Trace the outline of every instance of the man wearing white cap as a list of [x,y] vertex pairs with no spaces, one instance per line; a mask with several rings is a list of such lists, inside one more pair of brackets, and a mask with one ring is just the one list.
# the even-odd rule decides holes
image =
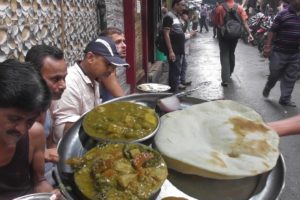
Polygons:
[[55,103],[52,108],[54,119],[54,132],[53,139],[56,143],[63,135],[83,114],[92,109],[100,103],[99,85],[98,81],[103,77],[107,77],[119,66],[129,66],[118,54],[115,43],[108,37],[99,37],[88,44],[84,51],[84,59],[75,63],[75,65],[68,68],[68,74],[66,78],[66,88],[60,100]]

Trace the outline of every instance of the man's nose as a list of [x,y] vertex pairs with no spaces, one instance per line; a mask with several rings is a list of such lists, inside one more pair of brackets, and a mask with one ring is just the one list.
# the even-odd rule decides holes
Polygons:
[[22,123],[18,123],[16,127],[16,129],[19,133],[23,135],[24,134],[29,130],[31,126],[27,123],[25,122],[20,122]]
[[61,89],[65,89],[66,87],[66,81],[65,80],[61,80],[59,84],[59,88]]

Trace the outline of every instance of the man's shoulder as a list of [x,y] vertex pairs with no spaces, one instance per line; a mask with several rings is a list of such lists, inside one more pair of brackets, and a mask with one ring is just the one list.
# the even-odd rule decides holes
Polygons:
[[173,18],[171,19],[176,18],[176,16],[172,11],[168,11],[165,16],[166,17]]
[[68,73],[66,77],[66,84],[68,85],[72,85],[77,83],[74,83],[75,79],[77,81],[79,81],[83,79],[81,78],[83,73],[77,63],[76,63],[73,65],[68,67]]
[[29,136],[30,144],[35,148],[37,148],[41,142],[43,142],[45,138],[44,132],[44,128],[43,124],[42,124],[39,122],[34,122],[34,123],[31,128],[30,128],[28,132]]

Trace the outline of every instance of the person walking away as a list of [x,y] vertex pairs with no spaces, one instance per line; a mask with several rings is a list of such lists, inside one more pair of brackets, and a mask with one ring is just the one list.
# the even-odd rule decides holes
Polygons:
[[253,36],[251,34],[246,20],[248,17],[243,7],[235,3],[234,0],[226,0],[226,2],[221,4],[216,8],[215,21],[218,28],[217,32],[217,36],[219,41],[220,56],[221,66],[221,75],[222,81],[221,86],[227,87],[232,73],[233,73],[235,65],[235,51],[237,44],[239,38],[242,30],[240,30],[239,36],[232,37],[226,36],[225,31],[227,28],[226,24],[230,21],[231,23],[235,23],[235,25],[244,27],[248,34],[248,39],[249,41],[253,40]]
[[199,15],[200,15],[198,10],[197,10],[195,7],[193,11],[192,26],[192,30],[197,31],[198,27],[198,23],[200,26],[199,21]]
[[200,12],[200,33],[202,33],[202,30],[203,26],[205,27],[206,31],[206,32],[210,32],[209,31],[206,21],[208,14],[208,12],[206,7],[202,2]]
[[297,79],[300,66],[299,60],[300,34],[300,0],[291,0],[288,8],[283,10],[277,14],[268,35],[266,43],[264,46],[263,55],[270,58],[269,66],[270,74],[267,81],[263,91],[263,96],[267,98],[271,90],[279,79],[281,80],[280,83],[281,95],[279,100],[279,104],[286,106],[296,107],[295,102],[291,101],[291,96]]
[[167,54],[169,66],[169,84],[171,88],[170,91],[175,93],[178,92],[179,79],[182,66],[182,61],[184,54],[184,48],[185,36],[183,30],[183,26],[180,19],[180,15],[185,8],[185,0],[173,0],[172,5],[172,10],[167,13],[163,20],[163,30],[164,38],[168,51],[168,56]]
[[181,18],[183,25],[184,23],[183,29],[185,36],[185,53],[183,57],[182,64],[182,66],[180,74],[180,80],[179,89],[184,89],[187,87],[185,86],[191,85],[192,81],[186,81],[186,73],[188,65],[186,59],[189,53],[190,43],[190,38],[195,36],[196,35],[196,31],[191,30],[190,25],[189,16],[189,12],[186,10],[185,9],[182,13]]
[[216,2],[215,6],[211,13],[211,17],[213,29],[213,38],[216,38],[217,34],[217,26],[215,20],[215,16],[217,7],[219,6],[219,2]]

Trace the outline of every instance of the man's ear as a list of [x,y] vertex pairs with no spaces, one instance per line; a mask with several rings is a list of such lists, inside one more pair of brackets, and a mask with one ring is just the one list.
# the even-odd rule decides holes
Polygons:
[[95,58],[94,54],[91,52],[87,52],[85,56],[85,60],[86,59],[88,63],[93,63]]

